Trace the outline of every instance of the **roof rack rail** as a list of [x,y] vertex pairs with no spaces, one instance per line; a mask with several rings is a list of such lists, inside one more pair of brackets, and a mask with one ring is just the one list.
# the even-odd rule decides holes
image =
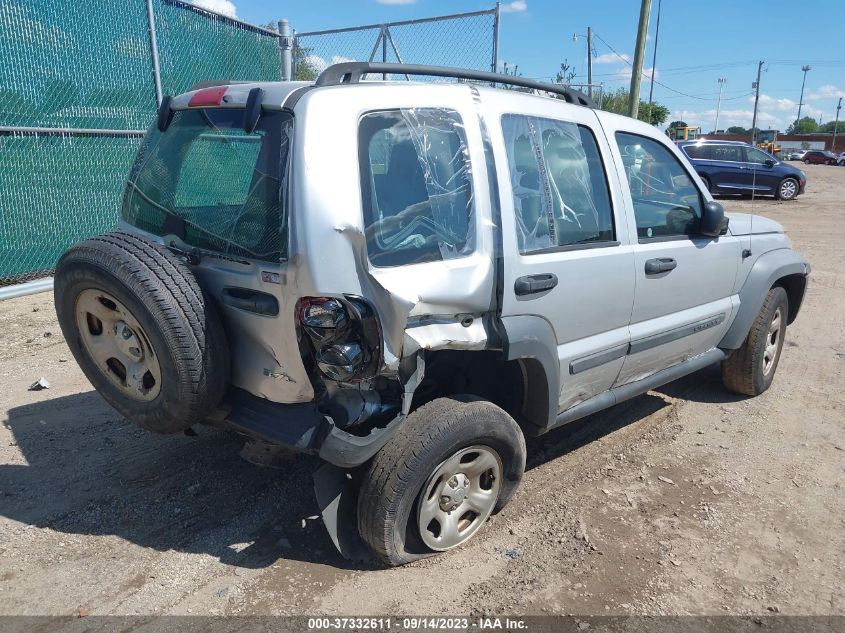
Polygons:
[[315,86],[328,86],[359,83],[364,74],[391,74],[429,76],[474,80],[484,82],[505,84],[529,88],[561,95],[566,102],[591,108],[598,109],[597,103],[581,92],[563,85],[541,82],[516,76],[475,70],[438,66],[373,62],[344,62],[328,66],[318,77]]

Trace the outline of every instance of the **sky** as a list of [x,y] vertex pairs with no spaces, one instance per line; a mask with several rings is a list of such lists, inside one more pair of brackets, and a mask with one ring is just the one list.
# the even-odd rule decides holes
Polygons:
[[[826,122],[835,119],[838,98],[845,95],[845,46],[841,37],[843,10],[842,0],[806,0],[798,5],[791,0],[653,0],[641,95],[647,101],[655,38],[658,45],[653,97],[672,112],[667,122],[680,119],[710,132],[715,124],[720,77],[725,78],[719,117],[719,129],[735,125],[751,128],[754,100],[752,84],[756,77],[758,61],[764,61],[757,127],[784,131],[798,114],[804,65],[809,65],[801,114]],[[498,60],[517,67],[522,76],[550,80],[565,59],[578,72],[572,83],[587,83],[586,30],[590,25],[595,35],[593,46],[593,80],[609,90],[629,86],[640,5],[639,0],[503,0]],[[285,17],[300,32],[411,19],[492,8],[494,0],[316,0],[293,2],[258,0],[193,0],[197,3],[252,23],[268,23]],[[655,37],[659,1],[660,5],[660,35]]]

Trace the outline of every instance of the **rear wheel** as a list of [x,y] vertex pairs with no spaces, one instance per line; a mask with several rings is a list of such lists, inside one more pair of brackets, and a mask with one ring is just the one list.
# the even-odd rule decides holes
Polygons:
[[743,345],[721,364],[723,384],[732,391],[751,396],[759,395],[768,389],[772,382],[778,365],[784,341],[788,315],[788,297],[783,287],[774,287],[768,293]]
[[810,164],[810,160],[806,159],[804,159],[803,162],[808,165]]
[[785,178],[780,183],[776,192],[776,198],[782,200],[792,200],[798,195],[799,185],[797,181],[793,178]]
[[142,428],[159,433],[178,432],[204,420],[218,404],[229,383],[229,352],[223,328],[213,304],[200,288],[187,266],[174,255],[159,245],[133,234],[111,233],[84,241],[71,247],[58,262],[54,282],[55,304],[60,326],[73,355],[87,377],[103,398],[124,416]]
[[712,194],[713,192],[713,187],[709,177],[701,175],[700,176],[706,187],[708,191]]
[[506,412],[491,403],[464,396],[437,399],[412,412],[400,430],[372,460],[363,478],[358,501],[358,522],[360,535],[380,560],[389,565],[399,565],[460,546],[477,533],[489,517],[505,505],[517,488],[525,467],[525,442],[519,426]]

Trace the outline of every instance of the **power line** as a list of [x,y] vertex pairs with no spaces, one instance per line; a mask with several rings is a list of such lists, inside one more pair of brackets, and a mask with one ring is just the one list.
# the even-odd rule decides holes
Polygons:
[[[679,95],[689,98],[704,101],[710,101],[710,98],[693,95],[677,90],[655,79],[654,82],[664,88]],[[604,44],[621,60],[630,66],[634,65],[624,56],[619,53],[599,35],[593,31],[593,36],[600,40]],[[655,68],[651,68],[651,73],[653,76]]]

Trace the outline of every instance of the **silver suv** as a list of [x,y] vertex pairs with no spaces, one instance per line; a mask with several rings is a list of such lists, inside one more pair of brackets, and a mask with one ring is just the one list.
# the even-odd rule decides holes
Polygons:
[[[329,532],[343,553],[354,556],[362,541],[384,564],[397,565],[456,547],[470,539],[512,497],[524,472],[526,435],[539,435],[719,361],[727,389],[754,396],[772,384],[787,327],[798,315],[810,270],[775,221],[744,215],[727,216],[674,144],[648,124],[597,110],[589,99],[565,87],[468,70],[388,64],[344,63],[327,68],[315,83],[232,83],[206,86],[164,101],[127,177],[120,230],[73,245],[61,258],[55,276],[56,309],[65,337],[86,376],[110,404],[135,424],[158,433],[188,432],[199,422],[227,427],[249,438],[245,451],[252,460],[268,462],[283,448],[316,454],[328,464],[316,474],[318,497]],[[464,80],[457,83],[361,81],[365,74],[434,75]]]

